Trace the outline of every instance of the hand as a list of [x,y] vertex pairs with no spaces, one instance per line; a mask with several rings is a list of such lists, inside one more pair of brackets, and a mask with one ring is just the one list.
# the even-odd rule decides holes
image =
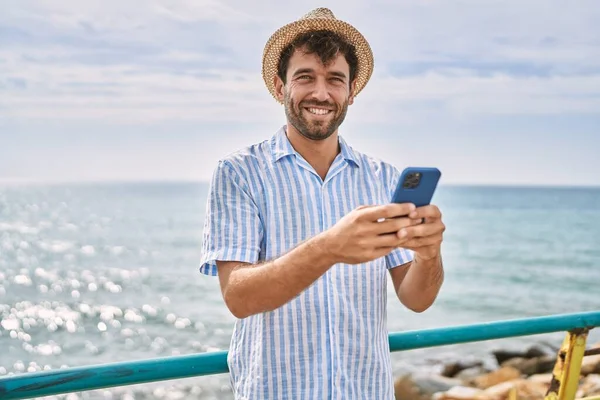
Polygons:
[[421,224],[401,228],[398,232],[398,236],[401,240],[400,246],[414,251],[419,258],[423,260],[430,260],[440,255],[441,251],[441,244],[443,240],[443,233],[446,227],[442,221],[442,216],[438,207],[434,205],[428,205],[416,209],[409,214],[409,218],[414,219],[423,220]]
[[330,258],[332,263],[339,263],[356,264],[370,261],[388,254],[406,240],[398,236],[398,232],[421,223],[421,217],[411,219],[405,216],[416,210],[415,206],[409,203],[401,204],[390,204],[376,206],[360,206],[346,215],[333,226],[322,234],[324,239],[324,254]]

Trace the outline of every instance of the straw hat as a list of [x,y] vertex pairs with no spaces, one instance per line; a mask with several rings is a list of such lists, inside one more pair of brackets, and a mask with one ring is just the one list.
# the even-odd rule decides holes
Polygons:
[[326,8],[318,8],[311,11],[296,21],[279,28],[270,38],[264,47],[262,70],[263,79],[271,95],[278,101],[275,92],[274,78],[277,74],[278,63],[282,51],[287,46],[299,35],[314,30],[332,30],[343,37],[355,46],[358,60],[355,96],[363,89],[372,75],[374,63],[371,47],[361,33],[349,23],[336,19],[332,11]]

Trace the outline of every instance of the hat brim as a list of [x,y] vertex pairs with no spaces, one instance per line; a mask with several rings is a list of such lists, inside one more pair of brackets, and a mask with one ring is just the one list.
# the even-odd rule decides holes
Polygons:
[[264,48],[262,66],[262,73],[264,82],[272,96],[279,102],[282,103],[276,96],[274,79],[277,74],[278,65],[281,53],[298,35],[311,31],[318,30],[330,30],[339,34],[355,46],[358,63],[356,77],[356,87],[353,95],[355,96],[364,89],[372,74],[374,65],[372,49],[364,37],[358,30],[348,23],[340,20],[323,18],[297,20],[278,29],[270,38]]

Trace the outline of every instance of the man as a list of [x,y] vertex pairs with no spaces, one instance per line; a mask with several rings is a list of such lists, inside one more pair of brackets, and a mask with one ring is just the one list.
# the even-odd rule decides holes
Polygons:
[[318,9],[278,30],[266,44],[263,60],[263,76],[267,87],[276,100],[284,104],[287,122],[271,139],[238,151],[220,160],[213,176],[207,207],[200,272],[210,275],[218,275],[224,300],[230,311],[237,317],[228,358],[233,390],[237,399],[393,399],[393,380],[390,360],[386,313],[386,283],[389,270],[399,299],[405,306],[417,312],[425,311],[437,297],[443,278],[440,250],[444,228],[439,209],[433,205],[416,209],[412,204],[389,204],[399,176],[398,169],[351,149],[337,132],[349,108],[372,74],[373,62],[370,47],[361,34],[349,24],[336,19],[328,9]]

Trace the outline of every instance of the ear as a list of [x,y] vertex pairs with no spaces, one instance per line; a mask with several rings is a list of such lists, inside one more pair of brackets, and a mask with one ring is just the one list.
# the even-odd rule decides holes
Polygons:
[[356,78],[350,85],[350,95],[348,100],[348,104],[351,105],[353,104],[355,96],[354,94],[356,90]]
[[275,90],[275,94],[277,98],[280,102],[284,102],[284,84],[280,77],[276,74],[273,79],[274,81]]

